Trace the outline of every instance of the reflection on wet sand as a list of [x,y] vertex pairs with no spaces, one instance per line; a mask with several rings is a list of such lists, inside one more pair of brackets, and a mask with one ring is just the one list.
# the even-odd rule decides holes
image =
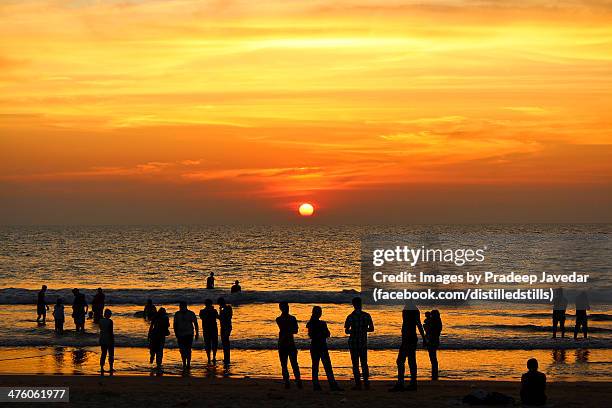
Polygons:
[[575,360],[577,364],[580,363],[588,363],[589,359],[589,355],[590,353],[589,349],[576,349],[575,352]]
[[83,375],[83,365],[87,363],[88,359],[88,354],[89,354],[87,350],[83,348],[75,348],[72,352],[73,375]]

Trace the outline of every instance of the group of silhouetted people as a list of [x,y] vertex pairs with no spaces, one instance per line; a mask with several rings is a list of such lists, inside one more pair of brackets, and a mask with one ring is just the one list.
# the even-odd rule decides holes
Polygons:
[[[432,380],[438,380],[438,371],[437,350],[439,346],[442,323],[439,312],[435,310],[428,312],[424,330],[420,320],[420,311],[413,305],[403,310],[402,340],[397,359],[398,375],[397,384],[389,391],[416,390],[417,367],[416,352],[418,342],[417,328],[428,350],[432,366]],[[354,310],[347,317],[344,325],[345,333],[349,335],[348,342],[355,385],[354,390],[369,389],[369,375],[367,334],[374,331],[374,324],[370,314],[362,310],[362,299],[357,297],[352,300]],[[335,379],[327,342],[331,334],[325,321],[321,320],[322,308],[314,305],[311,317],[306,326],[310,340],[310,350],[312,365],[312,378],[314,390],[321,390],[319,379],[319,365],[322,364],[328,380],[330,390],[340,390]],[[282,301],[279,305],[281,314],[276,320],[279,330],[278,351],[285,388],[290,388],[290,378],[288,365],[290,361],[298,388],[302,388],[301,376],[297,356],[298,351],[294,341],[294,336],[299,330],[296,318],[289,314],[289,304]],[[405,362],[407,358],[409,363],[411,378],[409,387],[404,387]]]
[[[553,301],[552,326],[552,337],[556,339],[558,327],[560,329],[562,338],[565,338],[565,330],[566,312],[568,301],[563,292],[562,287],[555,290]],[[588,318],[587,311],[590,310],[590,306],[587,293],[586,292],[582,292],[577,295],[575,302],[575,316],[574,337],[575,341],[581,331],[584,339],[588,338]]]
[[[389,391],[417,390],[417,366],[416,353],[419,334],[428,352],[432,369],[431,378],[436,381],[439,377],[437,354],[443,325],[439,311],[435,310],[425,313],[425,321],[421,323],[420,311],[414,304],[406,305],[402,313],[401,341],[397,359],[397,382]],[[344,329],[347,336],[355,385],[354,390],[369,389],[368,334],[374,331],[374,324],[370,314],[362,310],[362,299],[356,296],[352,301],[354,310],[346,317]],[[220,310],[215,309],[212,301],[208,298],[199,314],[208,363],[216,362],[219,334],[221,338],[224,364],[230,364],[230,337],[232,329],[233,308],[221,296],[217,301]],[[327,340],[331,335],[326,322],[321,319],[323,312],[320,306],[314,306],[306,327],[310,341],[313,390],[320,390],[319,367],[322,363],[331,391],[341,390],[334,376]],[[283,380],[286,388],[290,388],[289,363],[292,369],[297,387],[303,388],[294,337],[299,331],[298,320],[289,313],[290,309],[288,302],[279,302],[281,314],[276,319],[278,330],[278,350]],[[164,307],[157,308],[149,298],[142,313],[149,323],[148,338],[151,364],[156,363],[156,369],[162,370],[165,341],[170,332],[169,315]],[[102,289],[98,289],[92,301],[92,316],[94,323],[99,325],[99,342],[101,350],[100,369],[102,373],[108,358],[109,372],[113,372],[115,338],[111,310],[105,308],[105,296]],[[184,371],[190,368],[193,342],[199,338],[200,328],[196,314],[188,309],[186,302],[181,301],[173,319],[173,328],[177,341]],[[545,392],[546,376],[537,370],[538,366],[537,360],[531,359],[527,363],[529,371],[521,377],[521,399],[525,404],[542,405],[546,400]],[[77,332],[83,332],[88,308],[85,295],[75,288],[73,294],[72,314]],[[562,290],[557,290],[553,321],[561,323],[562,337],[564,333],[564,317],[557,311],[566,309],[567,301],[563,296]],[[55,330],[59,335],[63,332],[64,316],[64,303],[62,298],[58,298],[54,308]],[[37,297],[37,321],[44,323],[48,307],[45,301],[47,287],[43,286]],[[588,302],[585,295],[577,300],[577,327],[580,319],[586,337],[586,313]],[[407,360],[410,373],[410,384],[405,386],[405,366]],[[214,273],[207,280],[207,287],[214,288]],[[578,305],[585,311],[578,313]]]

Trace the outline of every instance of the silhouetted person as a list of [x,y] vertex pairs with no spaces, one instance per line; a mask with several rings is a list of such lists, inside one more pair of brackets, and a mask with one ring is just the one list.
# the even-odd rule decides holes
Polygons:
[[332,364],[329,354],[327,343],[327,339],[330,335],[326,322],[321,320],[322,310],[319,306],[314,306],[312,310],[312,316],[306,326],[308,330],[308,335],[311,340],[310,351],[312,363],[312,375],[313,387],[315,391],[321,390],[318,376],[319,370],[319,362],[322,362],[330,386],[330,390],[335,391],[341,390],[334,377]]
[[432,368],[432,372],[431,377],[433,381],[438,380],[438,366],[437,353],[440,343],[440,337],[442,329],[442,323],[439,311],[437,310],[432,310],[429,317],[425,319],[427,324],[423,324],[427,340],[426,344]]
[[85,332],[85,320],[88,309],[89,308],[85,298],[84,294],[80,293],[79,289],[76,288],[72,290],[74,297],[72,308],[73,311],[72,316],[75,324],[76,332]]
[[348,315],[344,326],[346,334],[349,334],[349,347],[355,384],[355,389],[361,389],[361,377],[359,367],[360,361],[361,365],[365,389],[369,389],[369,370],[367,358],[367,333],[375,331],[372,319],[370,315],[362,310],[362,298],[356,297],[351,301],[355,311]]
[[553,329],[552,337],[556,339],[557,330],[557,326],[559,326],[561,331],[561,337],[564,338],[565,336],[565,330],[566,310],[568,302],[566,297],[564,296],[562,288],[557,288],[554,293],[553,303],[552,322],[552,331]]
[[545,393],[546,383],[546,375],[538,371],[538,361],[534,358],[530,358],[527,363],[528,372],[522,375],[521,382],[521,387],[520,394],[522,403],[526,405],[545,405],[547,398]]
[[218,347],[218,333],[217,320],[219,316],[210,299],[206,299],[205,304],[205,308],[200,311],[199,315],[202,320],[202,329],[204,340],[204,346],[206,351],[208,363],[211,364],[211,350],[213,357],[213,361],[216,362],[216,355]]
[[166,336],[170,334],[169,329],[170,325],[168,316],[165,308],[160,307],[159,311],[152,317],[149,329],[148,336],[150,355],[150,363],[151,365],[155,359],[156,363],[156,367],[159,371],[162,367],[164,349]]
[[64,330],[63,328],[65,320],[65,314],[64,309],[63,298],[59,297],[56,302],[54,307],[53,314],[55,325],[55,333],[62,335]]
[[232,286],[230,292],[233,293],[237,293],[241,292],[241,287],[238,280],[236,280]]
[[220,333],[221,340],[223,351],[223,360],[224,364],[229,364],[231,360],[230,357],[230,337],[232,329],[232,324],[233,310],[231,305],[227,304],[224,297],[218,298],[219,311]]
[[279,308],[282,314],[275,319],[279,329],[278,346],[278,351],[285,388],[290,388],[290,377],[288,369],[288,360],[290,361],[295,379],[297,387],[302,389],[302,384],[299,366],[297,357],[298,351],[294,340],[294,336],[298,331],[298,324],[296,318],[289,314],[289,304],[286,302],[279,302]]
[[155,316],[157,312],[157,308],[156,307],[153,303],[152,299],[147,299],[147,301],[144,308],[143,315],[144,319],[146,320],[150,320]]
[[582,329],[583,337],[586,339],[588,335],[588,321],[587,312],[590,308],[587,293],[583,290],[576,298],[576,319],[574,331],[574,339],[577,339],[578,334],[581,328]]
[[214,283],[215,279],[214,276],[214,272],[211,272],[209,276],[206,281],[206,289],[214,289],[215,284]]
[[115,346],[114,337],[113,322],[111,319],[112,313],[110,309],[105,309],[103,318],[99,320],[100,332],[99,344],[101,348],[100,367],[100,371],[104,373],[104,366],[108,353],[109,371],[114,372],[113,363],[114,365],[114,344]]
[[197,340],[199,336],[199,328],[197,318],[194,312],[187,309],[187,303],[182,300],[179,304],[179,311],[176,312],[174,316],[173,326],[182,359],[183,369],[190,369],[192,348],[194,337],[194,329],[195,331],[195,339]]
[[98,288],[96,293],[92,301],[93,322],[98,323],[102,316],[104,310],[105,302],[105,296],[101,288]]
[[[405,389],[412,390],[416,390],[417,384],[417,373],[416,350],[418,342],[417,328],[426,345],[426,339],[423,327],[420,320],[420,310],[414,305],[408,305],[402,312],[402,342],[399,350],[397,359],[398,375],[398,379],[397,383],[390,391],[400,391]],[[405,376],[405,362],[407,358],[410,371],[410,386],[404,389]]]
[[49,308],[46,302],[45,297],[47,289],[47,285],[42,285],[41,289],[38,293],[37,298],[37,317],[36,321],[39,323],[46,324],[46,313]]

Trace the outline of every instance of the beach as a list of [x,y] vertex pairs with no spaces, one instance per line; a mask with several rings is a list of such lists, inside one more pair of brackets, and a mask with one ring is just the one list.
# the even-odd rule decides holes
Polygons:
[[[513,397],[518,401],[519,384],[515,382],[456,381],[422,382],[417,392],[388,393],[391,382],[375,381],[369,391],[351,391],[349,382],[339,383],[346,390],[341,392],[329,392],[323,382],[324,392],[313,392],[310,383],[306,382],[303,390],[291,389],[285,391],[280,380],[264,379],[189,378],[169,377],[142,377],[56,376],[0,376],[0,387],[25,386],[70,387],[71,406],[104,407],[120,406],[141,407],[250,407],[256,404],[267,407],[280,407],[343,406],[375,408],[380,407],[415,407],[466,406],[460,402],[464,396],[477,389],[499,392]],[[589,398],[588,407],[607,407],[612,396],[612,388],[606,382],[559,382],[549,384],[547,388],[549,406],[562,407],[584,407],[585,395]],[[23,403],[19,406],[41,406],[37,404]]]

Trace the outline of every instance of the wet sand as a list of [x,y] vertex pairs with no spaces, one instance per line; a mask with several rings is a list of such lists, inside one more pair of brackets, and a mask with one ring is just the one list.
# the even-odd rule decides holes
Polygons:
[[[127,406],[131,408],[144,407],[250,407],[257,405],[264,407],[289,407],[293,408],[323,406],[364,407],[422,407],[467,406],[460,403],[463,396],[476,389],[500,392],[514,397],[518,403],[519,384],[515,382],[485,381],[441,381],[434,383],[426,381],[419,384],[419,390],[415,392],[392,393],[388,392],[391,381],[375,381],[370,391],[350,391],[351,383],[343,381],[341,385],[346,390],[342,392],[329,392],[324,381],[324,392],[312,392],[310,381],[305,383],[304,390],[284,390],[281,380],[257,379],[155,377],[134,377],[117,375],[112,377],[88,376],[0,376],[0,386],[70,386],[70,406],[103,407],[118,407]],[[612,384],[603,382],[560,382],[548,384],[549,407],[605,407],[612,399]],[[42,405],[35,403],[19,403],[21,407]],[[69,406],[60,403],[44,405]]]

